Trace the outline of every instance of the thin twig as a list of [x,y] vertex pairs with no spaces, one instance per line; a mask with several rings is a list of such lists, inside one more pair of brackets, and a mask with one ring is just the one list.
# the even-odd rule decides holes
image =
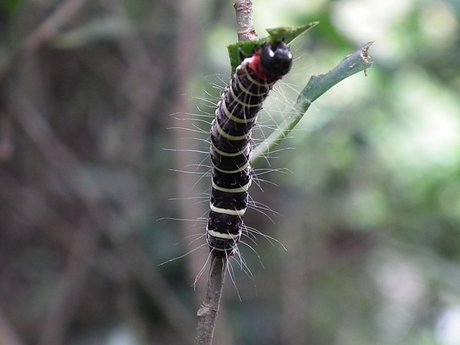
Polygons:
[[196,343],[199,345],[208,345],[212,343],[216,319],[219,309],[228,262],[226,257],[221,257],[214,255],[212,255],[210,273],[208,279],[208,286],[205,300],[201,305],[197,313],[198,321]]
[[253,41],[258,40],[258,36],[254,28],[253,22],[252,0],[235,0],[234,6],[236,14],[238,41]]
[[333,86],[350,76],[359,72],[364,71],[372,66],[372,62],[368,54],[368,51],[373,42],[369,42],[352,54],[348,56],[343,60],[332,70],[324,74],[312,76],[304,88],[299,95],[295,104],[290,112],[291,116],[287,116],[283,122],[271,133],[269,137],[265,140],[253,150],[251,158],[251,166],[259,159],[265,156],[286,137],[302,118],[312,103]]
[[[223,289],[228,262],[226,257],[219,256],[214,250],[211,254],[211,265],[205,300],[203,301],[197,314],[198,320],[196,342],[199,345],[211,345],[212,341]],[[257,40],[258,37],[253,27],[252,6],[251,0],[236,0],[234,6],[236,13],[237,23],[238,41],[244,41]]]

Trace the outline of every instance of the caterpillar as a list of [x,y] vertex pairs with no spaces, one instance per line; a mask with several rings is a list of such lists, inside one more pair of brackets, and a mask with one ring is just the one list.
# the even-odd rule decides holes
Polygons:
[[253,55],[243,60],[241,64],[236,68],[229,85],[225,88],[217,104],[214,118],[211,124],[211,138],[210,153],[212,165],[212,187],[210,201],[210,209],[206,229],[206,240],[210,250],[221,256],[231,256],[237,252],[237,245],[241,237],[244,226],[243,218],[248,205],[248,192],[252,179],[252,170],[250,164],[250,157],[252,149],[251,131],[256,122],[258,113],[262,108],[262,104],[275,83],[288,73],[292,64],[292,54],[288,46],[283,42],[277,42],[272,44],[268,43],[257,49]]

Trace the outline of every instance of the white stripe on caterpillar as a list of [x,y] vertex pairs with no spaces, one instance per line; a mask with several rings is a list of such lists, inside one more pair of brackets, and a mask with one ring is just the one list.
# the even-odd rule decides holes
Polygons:
[[210,203],[210,207],[211,211],[213,211],[217,213],[225,214],[229,215],[240,216],[240,217],[244,216],[245,212],[246,212],[247,208],[244,208],[239,210],[227,209],[215,207],[212,203]]
[[237,193],[246,192],[248,191],[250,186],[251,186],[252,181],[249,182],[245,185],[240,187],[234,188],[224,188],[217,185],[212,180],[212,188],[213,188],[219,191],[230,193]]

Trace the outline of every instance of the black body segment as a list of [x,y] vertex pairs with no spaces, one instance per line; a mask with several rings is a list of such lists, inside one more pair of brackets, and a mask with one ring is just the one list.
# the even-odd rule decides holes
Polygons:
[[212,188],[208,221],[207,226],[207,241],[210,249],[223,256],[229,256],[235,253],[244,225],[243,220],[248,204],[248,190],[251,184],[252,172],[249,162],[251,150],[251,130],[255,123],[263,102],[276,81],[289,71],[292,60],[292,54],[284,43],[280,42],[273,45],[266,44],[251,57],[244,60],[237,68],[228,87],[226,87],[217,106],[214,119],[211,125],[211,145],[210,152],[212,164]]
[[275,78],[280,75],[282,76],[288,73],[291,67],[292,63],[292,55],[290,51],[288,46],[281,42],[279,44],[273,45],[266,45],[262,48],[261,57],[261,61],[262,67],[268,72],[266,73],[272,74]]

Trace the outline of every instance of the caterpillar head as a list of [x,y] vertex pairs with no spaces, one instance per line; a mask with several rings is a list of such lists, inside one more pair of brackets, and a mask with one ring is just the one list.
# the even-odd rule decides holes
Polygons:
[[260,57],[262,66],[266,73],[272,75],[279,77],[286,75],[289,71],[291,67],[292,63],[292,54],[288,46],[283,42],[279,42],[275,44],[267,44],[263,46],[261,52]]

